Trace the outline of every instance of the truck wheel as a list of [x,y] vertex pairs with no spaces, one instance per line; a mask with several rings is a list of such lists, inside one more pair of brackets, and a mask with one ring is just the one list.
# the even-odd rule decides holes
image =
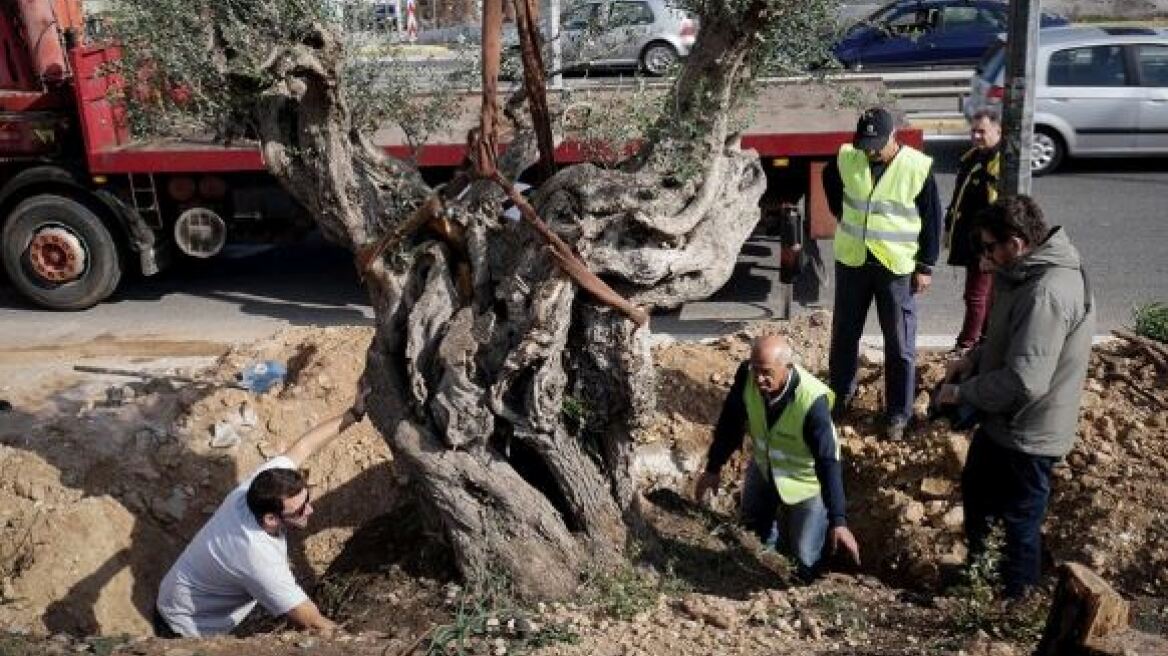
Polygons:
[[679,54],[670,44],[663,42],[650,43],[643,53],[641,59],[642,69],[654,76],[663,76],[679,62]]
[[122,271],[118,247],[106,226],[89,208],[69,198],[47,194],[31,197],[21,202],[10,214],[2,232],[3,260],[8,277],[17,290],[37,304],[53,310],[82,310],[97,304],[113,293],[120,279]]

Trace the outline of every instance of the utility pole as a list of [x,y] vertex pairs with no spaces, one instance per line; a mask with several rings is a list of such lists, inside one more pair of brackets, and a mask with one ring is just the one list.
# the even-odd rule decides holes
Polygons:
[[561,70],[563,65],[562,52],[561,11],[560,0],[551,0],[550,8],[548,36],[552,39],[552,71],[554,71],[552,89],[563,90],[563,77]]
[[1031,185],[1031,156],[1033,137],[1036,67],[1036,52],[1041,15],[1041,0],[1011,0],[1009,11],[1003,115],[1003,131],[1005,170],[999,182],[999,190],[1002,196],[1029,194]]

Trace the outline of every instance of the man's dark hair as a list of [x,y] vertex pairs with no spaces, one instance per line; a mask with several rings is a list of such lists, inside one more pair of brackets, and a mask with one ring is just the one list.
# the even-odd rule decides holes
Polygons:
[[262,523],[264,514],[271,513],[281,515],[284,511],[283,503],[285,499],[295,496],[305,489],[306,482],[302,474],[298,470],[283,468],[273,468],[262,471],[254,478],[247,491],[246,500],[249,509],[255,517],[258,523]]
[[1018,237],[1031,246],[1036,246],[1044,242],[1050,231],[1044,220],[1043,214],[1037,203],[1030,197],[1024,194],[1000,199],[977,215],[973,225],[974,230],[983,230],[992,235],[995,241],[1003,242],[1012,237]]

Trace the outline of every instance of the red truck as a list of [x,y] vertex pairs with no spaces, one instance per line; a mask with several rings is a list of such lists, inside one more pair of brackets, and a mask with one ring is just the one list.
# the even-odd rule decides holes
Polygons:
[[[213,257],[229,242],[287,239],[312,229],[312,218],[266,171],[260,151],[253,145],[228,146],[184,140],[134,141],[110,92],[109,62],[117,58],[116,46],[83,43],[84,23],[79,0],[0,0],[0,237],[0,257],[12,286],[35,304],[55,310],[80,310],[97,304],[115,292],[125,272],[154,275],[176,257]],[[806,202],[814,236],[828,236],[835,226],[823,203],[818,170],[850,136],[856,112],[837,108],[830,92],[814,85],[764,86],[757,100],[742,142],[760,153],[768,176],[764,214]],[[433,178],[439,179],[463,161],[465,127],[454,126],[417,152],[416,162]],[[391,155],[403,157],[411,154],[399,129],[380,130],[376,139]],[[565,165],[581,159],[583,150],[569,143],[557,150],[557,162]],[[919,130],[902,130],[901,139],[918,146],[923,138]]]

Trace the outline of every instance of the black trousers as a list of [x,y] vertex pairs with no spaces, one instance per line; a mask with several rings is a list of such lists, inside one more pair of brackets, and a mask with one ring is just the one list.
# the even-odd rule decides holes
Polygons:
[[998,445],[979,429],[972,439],[962,477],[962,495],[964,507],[964,526],[971,561],[983,553],[994,521],[999,520],[1005,528],[1005,542],[1000,573],[1007,597],[1017,597],[1039,582],[1041,570],[1041,530],[1050,494],[1050,473],[1057,458],[1032,455]]

